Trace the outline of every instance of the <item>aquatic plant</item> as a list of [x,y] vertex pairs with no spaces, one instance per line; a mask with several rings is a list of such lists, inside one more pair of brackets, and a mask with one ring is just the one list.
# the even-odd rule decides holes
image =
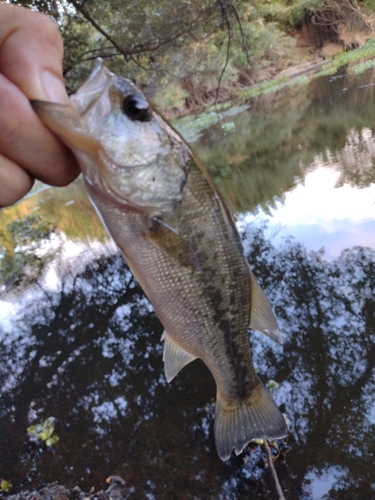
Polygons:
[[0,482],[0,491],[7,493],[11,490],[12,486],[12,484],[10,481],[3,479],[1,479]]
[[27,428],[27,432],[30,437],[39,439],[45,443],[47,447],[53,446],[55,444],[59,441],[59,437],[54,433],[55,429],[54,423],[56,419],[53,417],[48,417],[45,421],[38,424],[32,425]]

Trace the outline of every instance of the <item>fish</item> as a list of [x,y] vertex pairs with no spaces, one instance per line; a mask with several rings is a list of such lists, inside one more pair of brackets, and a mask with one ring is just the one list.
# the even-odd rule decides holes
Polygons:
[[152,108],[143,94],[130,80],[113,73],[98,59],[89,77],[76,93],[70,97],[71,105],[33,100],[31,105],[45,126],[58,136],[74,153],[82,170],[86,191],[110,234],[122,252],[130,269],[144,291],[164,327],[162,338],[164,370],[167,381],[171,382],[182,368],[197,358],[203,361],[216,380],[216,396],[214,434],[218,455],[224,462],[231,457],[233,449],[238,456],[251,440],[265,438],[272,440],[285,437],[288,431],[285,419],[256,373],[253,365],[248,329],[252,328],[282,344],[282,337],[270,304],[251,270],[232,216],[205,167],[184,140],[166,120]]

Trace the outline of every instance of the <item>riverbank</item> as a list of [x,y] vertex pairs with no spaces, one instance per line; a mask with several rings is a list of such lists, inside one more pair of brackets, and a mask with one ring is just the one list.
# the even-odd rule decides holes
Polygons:
[[[177,119],[191,114],[196,115],[214,110],[223,110],[233,106],[240,100],[256,97],[260,95],[276,92],[284,87],[307,84],[311,79],[326,75],[334,75],[341,66],[349,65],[348,73],[352,72],[357,75],[370,68],[375,66],[375,31],[359,21],[353,13],[353,18],[347,20],[348,26],[339,28],[332,22],[332,26],[322,26],[313,23],[314,16],[305,19],[297,28],[283,33],[279,59],[275,59],[274,54],[256,62],[256,70],[251,72],[251,77],[246,80],[240,76],[229,84],[223,85],[220,79],[217,81],[216,88],[205,94],[205,99],[188,97],[184,99],[168,100],[168,106],[164,106],[164,101],[157,98],[159,94],[155,97],[155,106],[169,119]],[[371,14],[369,23],[375,24],[375,14]],[[349,22],[357,23],[356,29],[350,27]],[[264,30],[269,29],[268,24],[264,22]],[[195,94],[199,95],[199,89],[195,89]]]
[[[110,476],[107,480],[109,487],[105,490],[99,490],[96,493],[94,487],[88,492],[83,491],[78,485],[72,488],[68,488],[55,482],[49,484],[38,490],[27,491],[26,490],[18,494],[8,496],[6,500],[120,500],[126,498],[127,494],[131,492],[131,488],[126,488],[125,482],[120,476]],[[2,498],[1,492],[0,494],[0,498]]]

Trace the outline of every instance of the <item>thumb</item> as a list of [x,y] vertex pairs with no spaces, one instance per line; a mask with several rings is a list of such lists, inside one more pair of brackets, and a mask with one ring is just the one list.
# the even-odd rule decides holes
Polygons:
[[57,28],[51,20],[43,14],[13,5],[5,4],[0,4],[0,73],[19,88],[28,99],[37,99],[65,103],[69,102],[63,81],[62,70],[63,46],[62,39]]

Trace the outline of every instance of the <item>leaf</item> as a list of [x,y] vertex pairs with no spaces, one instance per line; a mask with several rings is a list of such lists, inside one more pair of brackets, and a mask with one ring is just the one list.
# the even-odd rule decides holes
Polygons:
[[258,445],[262,445],[264,444],[264,440],[262,439],[254,439],[252,440],[251,441],[251,442],[256,444]]
[[53,435],[45,441],[47,447],[52,446],[58,442],[59,441],[59,437],[57,435]]
[[46,441],[50,436],[51,434],[52,433],[47,430],[44,430],[36,434],[37,437],[43,441]]
[[27,433],[36,436],[37,432],[36,431],[36,426],[34,425],[32,425],[27,428]]
[[45,442],[48,447],[54,444],[59,440],[58,436],[52,434],[55,429],[54,425],[55,417],[49,417],[42,423],[36,425],[32,425],[27,428],[27,432],[32,436],[37,438]]
[[267,384],[266,383],[268,389],[272,392],[273,390],[278,388],[279,386],[279,384],[275,381],[271,379],[271,380],[268,381]]
[[0,485],[0,490],[5,492],[9,492],[12,486],[12,483],[6,480],[2,479],[1,478]]

